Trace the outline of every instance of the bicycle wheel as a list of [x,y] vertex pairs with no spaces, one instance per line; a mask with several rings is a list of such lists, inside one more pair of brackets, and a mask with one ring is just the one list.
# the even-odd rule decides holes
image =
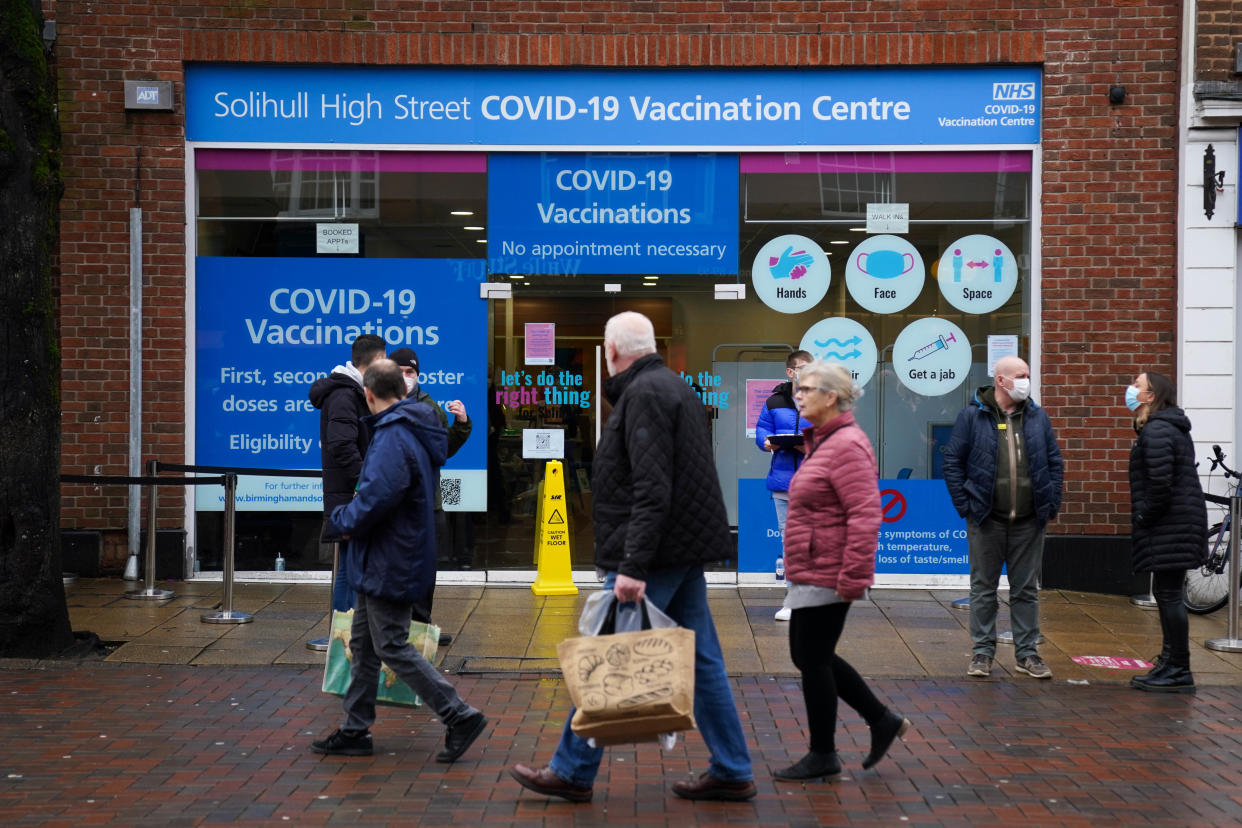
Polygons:
[[[1209,564],[1186,572],[1184,584],[1184,603],[1188,611],[1197,614],[1209,614],[1223,607],[1228,602],[1227,555],[1230,531],[1218,523],[1209,530],[1207,545],[1210,553]],[[1222,564],[1218,569],[1211,565],[1211,560],[1220,560]]]

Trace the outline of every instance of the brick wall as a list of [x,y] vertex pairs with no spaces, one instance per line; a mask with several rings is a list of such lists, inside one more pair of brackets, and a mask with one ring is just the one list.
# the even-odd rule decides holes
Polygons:
[[[1121,389],[1146,365],[1175,376],[1176,111],[1179,5],[1175,0],[1081,3],[1059,0],[835,0],[828,2],[362,2],[256,0],[242,8],[223,2],[196,5],[143,2],[46,2],[47,14],[59,24],[58,54],[67,179],[61,255],[62,332],[64,344],[64,471],[124,473],[127,426],[128,217],[139,167],[145,233],[145,306],[144,453],[179,462],[184,447],[184,204],[181,61],[223,61],[526,66],[864,66],[954,64],[1043,64],[1045,71],[1042,236],[1043,399],[1063,437],[1067,462],[1066,505],[1053,532],[1117,534],[1128,530],[1127,451],[1132,437],[1120,400]],[[124,493],[68,487],[62,504],[65,527],[113,530],[125,527]],[[138,77],[174,80],[179,112],[124,114],[121,81]],[[160,526],[181,526],[180,498],[169,497]],[[1110,107],[1106,93],[1113,82],[1128,87],[1127,103]]]
[[1242,44],[1242,0],[1197,0],[1195,60],[1195,81],[1239,82],[1240,78],[1235,72],[1235,57],[1238,44]]

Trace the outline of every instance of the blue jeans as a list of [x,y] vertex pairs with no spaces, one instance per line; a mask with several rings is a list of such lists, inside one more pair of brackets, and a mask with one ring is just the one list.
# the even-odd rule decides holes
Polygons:
[[784,532],[788,510],[788,492],[780,492],[785,497],[777,497],[775,492],[772,497],[774,505],[778,526],[781,536],[783,545]]
[[1010,613],[1017,661],[1038,654],[1039,624],[1038,594],[1042,563],[1044,524],[1034,517],[1013,521],[999,520],[989,516],[980,524],[969,518],[967,523],[970,569],[970,626],[973,654],[994,657],[996,646],[997,589],[1003,565],[1007,568],[1010,591]]
[[[750,758],[706,596],[706,584],[701,565],[692,565],[649,573],[646,583],[646,596],[659,608],[684,627],[694,631],[696,648],[694,713],[698,728],[711,754],[710,773],[718,779],[729,781],[749,780],[753,778]],[[570,724],[574,712],[572,708],[564,726],[560,742],[550,763],[551,770],[563,780],[575,785],[589,787],[593,785],[603,754],[603,748],[593,748],[583,739],[573,733]],[[611,590],[615,581],[615,573],[608,573],[603,589]]]

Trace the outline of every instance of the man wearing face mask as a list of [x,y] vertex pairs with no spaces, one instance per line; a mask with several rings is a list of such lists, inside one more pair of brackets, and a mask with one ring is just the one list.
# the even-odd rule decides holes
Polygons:
[[[406,346],[393,351],[389,358],[401,368],[407,391],[406,398],[425,403],[435,411],[441,426],[446,427],[448,431],[447,457],[452,457],[464,443],[472,431],[472,423],[461,400],[452,400],[447,403],[448,412],[454,416],[450,426],[448,415],[434,399],[424,391],[419,383],[419,361],[416,353]],[[448,522],[443,507],[441,490],[438,480],[434,490],[434,522],[439,559],[446,560],[453,558],[449,539]],[[424,604],[418,603],[414,609],[414,620],[429,624],[434,586],[434,581]],[[451,636],[442,633],[440,644],[445,645],[451,642]]]
[[1038,679],[1051,679],[1051,671],[1038,655],[1039,623],[1038,594],[1045,526],[1058,512],[1062,497],[1063,463],[1055,435],[1045,411],[1030,398],[1030,367],[1016,355],[999,358],[994,368],[995,386],[979,388],[973,399],[958,415],[944,455],[944,478],[956,510],[967,522],[970,568],[970,627],[973,655],[966,675],[973,677],[990,676],[996,649],[997,588],[1003,565],[1007,567],[1017,671]]

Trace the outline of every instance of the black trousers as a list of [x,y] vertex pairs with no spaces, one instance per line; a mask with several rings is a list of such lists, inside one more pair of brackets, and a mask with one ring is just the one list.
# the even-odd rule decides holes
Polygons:
[[858,672],[835,652],[851,603],[841,603],[792,610],[789,630],[791,658],[801,674],[810,740],[810,750],[817,753],[835,752],[835,731],[839,698],[859,713],[870,726],[878,722],[887,711],[887,707],[877,699]]
[[1189,668],[1190,660],[1187,611],[1183,600],[1185,571],[1181,570],[1159,570],[1153,572],[1152,593],[1156,601],[1162,632],[1163,643],[1162,652],[1173,666]]

